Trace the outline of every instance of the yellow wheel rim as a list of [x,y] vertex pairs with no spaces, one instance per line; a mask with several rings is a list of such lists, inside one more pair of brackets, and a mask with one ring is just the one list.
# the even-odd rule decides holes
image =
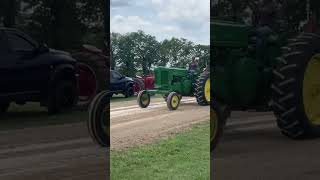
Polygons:
[[309,63],[308,64],[304,75],[303,88],[303,100],[305,112],[310,122],[315,125],[320,125],[320,107],[319,109],[320,101],[320,54],[316,54],[318,55],[313,56]]
[[147,105],[149,103],[150,99],[147,93],[144,93],[141,97],[141,101],[143,105]]
[[172,97],[171,102],[172,107],[174,108],[178,107],[179,103],[179,97],[175,95],[175,96]]
[[211,110],[210,117],[210,142],[214,142],[212,141],[216,138],[218,130],[218,122],[216,112],[213,110]]
[[207,102],[210,102],[210,79],[209,77],[206,81],[205,86],[205,98]]

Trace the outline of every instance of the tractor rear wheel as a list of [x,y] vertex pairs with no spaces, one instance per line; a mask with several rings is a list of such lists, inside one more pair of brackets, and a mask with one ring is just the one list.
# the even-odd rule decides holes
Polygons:
[[[107,61],[106,57],[104,57],[98,54],[93,52],[81,51],[82,52],[77,52],[72,54],[72,55],[76,60],[82,64],[84,64],[81,66],[84,67],[83,65],[87,65],[90,68],[82,68],[80,72],[85,72],[81,74],[80,73],[80,80],[83,79],[85,80],[79,82],[81,90],[80,88],[80,97],[79,106],[85,107],[86,108],[90,103],[92,101],[96,94],[106,89],[107,89],[107,81],[109,77],[108,70],[107,65],[106,67]],[[82,76],[89,76],[87,77],[81,77]],[[91,78],[94,77],[95,79]],[[91,74],[94,73],[93,75]]]
[[138,93],[143,90],[145,90],[145,85],[142,79],[138,78],[133,78],[134,84],[133,85],[134,93]]
[[195,88],[195,96],[197,101],[199,105],[203,106],[211,104],[210,103],[210,73],[206,71],[202,73],[196,83]]
[[283,134],[291,138],[295,139],[316,137],[320,137],[320,110],[319,106],[320,102],[320,36],[315,34],[307,33],[303,33],[295,39],[291,40],[287,46],[283,48],[284,53],[279,59],[279,65],[274,71],[274,79],[272,85],[272,107],[277,119],[277,123]]
[[175,92],[172,92],[168,95],[167,100],[167,106],[169,110],[175,110],[179,107],[180,101],[180,96],[179,94]]
[[223,106],[219,104],[215,104],[215,105],[214,109],[211,105],[210,112],[210,151],[212,152],[216,147],[219,141],[222,136],[225,124],[227,119],[230,115],[230,111],[228,110],[226,106]]
[[103,91],[100,93],[94,98],[89,107],[89,118],[87,124],[88,130],[90,135],[94,141],[98,144],[103,147],[110,147],[110,133],[109,110],[111,93],[107,91]]

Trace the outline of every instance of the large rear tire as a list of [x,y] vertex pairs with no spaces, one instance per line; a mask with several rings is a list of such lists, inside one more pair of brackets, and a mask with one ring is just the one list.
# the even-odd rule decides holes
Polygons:
[[[94,82],[90,82],[89,84],[95,84],[95,87],[90,87],[90,89],[96,88],[96,92],[92,92],[92,94],[89,94],[85,93],[85,95],[83,95],[88,97],[83,100],[84,101],[79,100],[79,106],[83,107],[87,107],[93,99],[95,95],[102,91],[107,89],[107,81],[109,77],[108,78],[107,58],[99,53],[97,50],[97,52],[89,51],[80,51],[82,52],[77,52],[71,55],[77,60],[77,61],[88,66],[94,73],[95,78]],[[79,85],[81,87],[86,87],[86,85],[81,86],[81,83],[85,83],[88,84],[87,82],[81,82],[80,80]],[[84,90],[84,92],[87,92],[87,90]],[[81,88],[80,91],[81,93]]]
[[133,87],[134,91],[134,93],[137,93],[137,95],[140,91],[145,90],[145,85],[143,81],[139,78],[133,78],[134,83]]
[[89,107],[89,119],[87,123],[87,128],[88,126],[89,133],[94,141],[98,144],[103,147],[110,147],[110,120],[109,116],[110,98],[112,94],[113,93],[111,93],[107,91],[103,91],[100,93],[94,98]]
[[230,116],[230,112],[227,108],[226,106],[222,106],[219,104],[215,104],[215,107],[211,106],[210,111],[210,151],[212,152],[217,146],[217,145],[223,134],[224,127],[226,123],[227,118]]
[[195,96],[197,101],[199,105],[204,106],[209,105],[210,103],[210,73],[206,71],[202,73],[196,83],[195,88]]
[[320,110],[319,106],[320,102],[320,36],[315,34],[303,33],[295,39],[289,41],[289,44],[283,48],[283,54],[279,59],[279,65],[274,71],[274,79],[272,85],[272,107],[277,119],[277,124],[283,134],[291,138],[295,139],[315,137],[320,137]]

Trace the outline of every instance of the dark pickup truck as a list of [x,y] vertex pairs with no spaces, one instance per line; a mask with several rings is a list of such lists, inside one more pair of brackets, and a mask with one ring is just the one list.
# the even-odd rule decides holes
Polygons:
[[71,57],[69,53],[48,48],[46,45],[40,44],[35,41],[27,35],[15,29],[1,28],[0,26],[0,114],[6,112],[9,106],[12,102],[22,105],[28,102],[40,102],[40,106],[46,106],[50,114],[69,109],[73,107],[77,103],[78,97],[78,78],[77,61]]
[[111,70],[110,73],[110,91],[114,93],[112,94],[117,94],[119,93],[123,94],[126,98],[134,95],[134,91],[133,86],[134,82],[132,78],[128,77],[125,76],[114,70]]

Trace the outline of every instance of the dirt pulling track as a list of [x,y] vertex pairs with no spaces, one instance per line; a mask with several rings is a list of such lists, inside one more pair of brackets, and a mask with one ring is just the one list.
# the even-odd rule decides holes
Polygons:
[[211,166],[213,174],[212,179],[217,180],[270,180],[286,180],[290,179],[295,180],[315,180],[319,179],[320,173],[320,161],[318,156],[320,149],[320,143],[319,138],[307,140],[292,140],[282,135],[276,124],[275,116],[271,113],[257,113],[253,112],[249,113],[235,112],[228,121],[226,127],[223,139],[219,145],[217,150],[213,152],[211,156],[215,158],[211,160],[212,166]]
[[111,103],[111,109],[110,113],[111,121],[111,149],[121,149],[139,145],[149,143],[161,138],[188,128],[194,124],[205,121],[209,121],[209,106],[199,106],[194,98],[188,98],[184,97],[177,111],[169,111],[166,104],[162,98],[157,98],[151,99],[151,103],[149,107],[145,109],[141,109],[137,104],[136,101],[132,101],[117,103]]
[[[90,179],[99,180],[103,180],[107,179],[108,169],[108,160],[107,156],[108,150],[100,148],[92,142],[87,130],[85,122],[80,122],[61,125],[55,125],[40,127],[33,127],[22,129],[0,131],[0,180],[86,180]],[[166,106],[162,98],[152,99],[150,107],[146,109],[141,109],[136,105],[136,101],[116,102],[111,104],[111,118],[112,148],[120,149],[152,142],[157,139],[180,131],[191,126],[192,124],[209,120],[209,107],[199,107],[193,98],[184,98],[182,103],[177,111],[169,111]]]
[[107,175],[107,156],[106,158],[107,151],[98,147],[92,141],[88,135],[85,123],[76,123],[72,124],[45,127],[31,128],[19,130],[1,131],[0,134],[0,180],[14,179],[25,180],[29,179],[40,180],[65,180],[106,179]]

